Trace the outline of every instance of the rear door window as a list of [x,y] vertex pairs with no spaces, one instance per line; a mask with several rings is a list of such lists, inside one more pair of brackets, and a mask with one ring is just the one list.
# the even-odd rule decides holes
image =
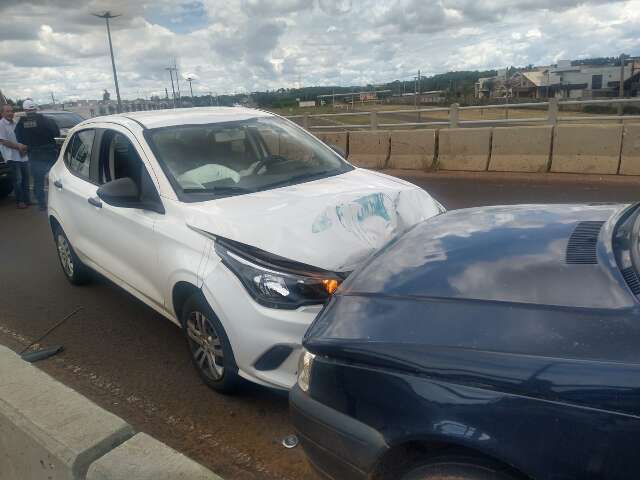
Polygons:
[[81,178],[90,179],[90,170],[91,154],[96,130],[90,129],[80,131],[74,134],[68,144],[65,152],[64,161],[70,171]]

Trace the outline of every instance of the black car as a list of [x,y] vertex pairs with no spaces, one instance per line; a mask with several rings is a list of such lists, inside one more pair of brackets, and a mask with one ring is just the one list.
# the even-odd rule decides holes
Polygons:
[[297,386],[290,393],[291,414],[302,444],[312,463],[330,478],[475,479],[628,479],[640,476],[640,211],[638,205],[598,205],[577,205],[492,207],[453,211],[419,224],[349,277],[306,333]]

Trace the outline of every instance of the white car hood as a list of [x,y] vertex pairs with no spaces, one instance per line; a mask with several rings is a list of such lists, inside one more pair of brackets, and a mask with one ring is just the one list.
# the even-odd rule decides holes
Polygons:
[[186,219],[187,225],[206,232],[240,242],[292,260],[325,269],[340,272],[350,271],[385,244],[415,224],[440,213],[439,205],[424,190],[409,183],[380,173],[358,169],[341,175],[281,188],[188,205]]

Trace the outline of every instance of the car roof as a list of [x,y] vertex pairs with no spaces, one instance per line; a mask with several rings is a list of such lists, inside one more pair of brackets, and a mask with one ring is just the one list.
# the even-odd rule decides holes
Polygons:
[[92,123],[101,121],[113,123],[126,122],[132,120],[144,127],[149,129],[181,125],[204,124],[244,120],[251,118],[272,116],[272,114],[260,110],[241,107],[194,107],[196,108],[170,109],[149,111],[131,112],[91,118],[88,122]]

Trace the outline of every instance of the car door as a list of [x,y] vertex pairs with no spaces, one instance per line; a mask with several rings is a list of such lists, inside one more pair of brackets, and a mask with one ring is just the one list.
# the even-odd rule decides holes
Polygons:
[[90,230],[87,225],[87,220],[95,215],[95,207],[89,203],[89,199],[95,197],[98,186],[95,180],[91,178],[91,166],[96,156],[95,150],[97,131],[93,128],[77,131],[69,141],[63,156],[65,168],[60,169],[61,174],[57,176],[51,175],[52,184],[50,188],[56,188],[56,207],[68,238],[77,253],[83,261],[94,261],[94,246],[90,237]]
[[[92,253],[95,263],[110,274],[112,278],[157,307],[163,308],[162,288],[164,284],[158,272],[157,236],[154,230],[156,220],[163,214],[147,209],[112,206],[95,195],[94,201],[98,204],[90,221],[88,237],[96,246]],[[132,178],[140,190],[154,196],[160,202],[157,188],[152,179],[154,175],[150,176],[144,154],[133,134],[125,128],[115,125],[111,128],[101,129],[99,144],[96,149],[97,162],[93,165],[92,174],[100,185],[118,179],[127,177]]]

